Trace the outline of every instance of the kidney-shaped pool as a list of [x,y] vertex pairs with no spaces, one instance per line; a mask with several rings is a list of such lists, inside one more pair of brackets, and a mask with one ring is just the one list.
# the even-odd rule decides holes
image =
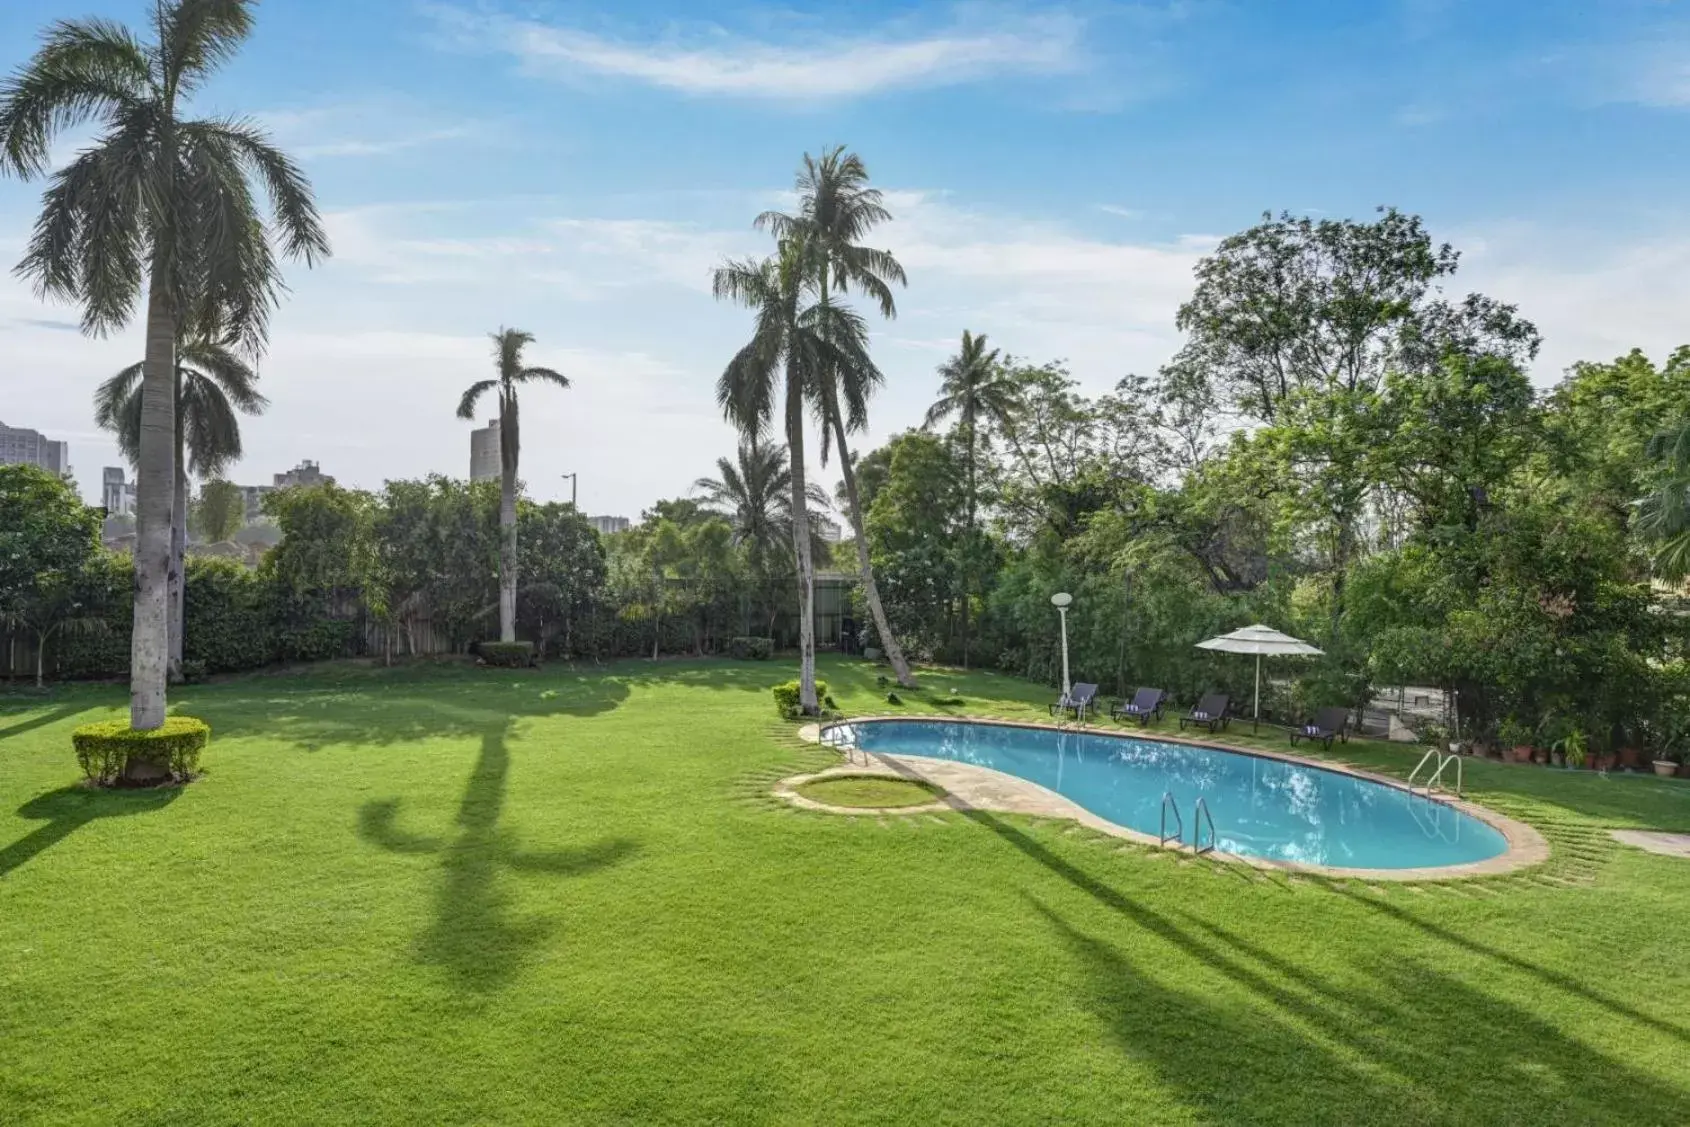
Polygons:
[[1509,843],[1498,829],[1454,807],[1366,778],[1270,757],[1122,735],[1049,728],[933,720],[865,720],[832,725],[822,734],[825,742],[875,753],[954,760],[996,770],[1047,787],[1109,822],[1153,836],[1159,833],[1163,794],[1171,794],[1185,823],[1185,843],[1191,843],[1194,804],[1201,796],[1213,818],[1216,849],[1232,854],[1319,866],[1381,870],[1437,867],[1481,862],[1504,854]]

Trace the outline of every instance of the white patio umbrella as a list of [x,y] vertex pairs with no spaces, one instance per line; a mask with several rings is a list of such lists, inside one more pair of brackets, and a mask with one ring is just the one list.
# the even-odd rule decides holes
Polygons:
[[1301,655],[1310,656],[1322,655],[1323,651],[1314,646],[1264,625],[1257,624],[1197,643],[1197,648],[1232,653],[1256,655],[1254,712],[1253,725],[1259,722],[1261,660],[1263,656]]

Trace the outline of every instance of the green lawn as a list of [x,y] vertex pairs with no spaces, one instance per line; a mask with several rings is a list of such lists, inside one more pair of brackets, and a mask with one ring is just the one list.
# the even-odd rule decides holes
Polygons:
[[[1690,829],[1690,785],[1474,763],[1474,797],[1542,828],[1556,852],[1546,867],[1488,881],[1411,885],[1295,878],[1132,846],[1066,824],[988,815],[841,816],[795,811],[767,796],[773,780],[830,761],[775,718],[767,686],[791,674],[783,664],[628,663],[601,669],[486,672],[446,665],[389,671],[353,666],[246,678],[182,691],[178,706],[214,725],[205,778],[179,793],[97,794],[80,789],[67,735],[76,722],[120,714],[122,688],[76,688],[0,702],[0,1122],[145,1123],[1152,1123],[1683,1123],[1690,1119],[1690,864],[1618,847],[1602,826]],[[942,673],[928,682],[966,697],[949,711],[1031,715],[1047,691],[1005,678]],[[884,712],[870,666],[824,661],[823,673],[844,710]],[[1334,754],[1405,773],[1413,751],[1355,744]]]
[[943,791],[920,780],[880,777],[864,775],[844,775],[816,779],[796,788],[802,796],[824,804],[842,807],[871,808],[894,808],[930,804],[943,795]]

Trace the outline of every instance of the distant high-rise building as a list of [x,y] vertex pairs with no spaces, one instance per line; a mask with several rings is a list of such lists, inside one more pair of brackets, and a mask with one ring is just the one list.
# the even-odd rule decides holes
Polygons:
[[817,514],[811,514],[813,525],[817,536],[825,542],[836,544],[842,541],[843,531],[839,523],[825,516]]
[[11,427],[0,421],[0,464],[31,464],[63,477],[70,472],[68,443],[49,439],[34,429]]
[[123,467],[106,466],[102,470],[102,495],[101,504],[108,516],[133,515],[135,511],[136,495],[136,487],[134,483],[126,481],[126,474]]
[[310,460],[303,460],[290,471],[273,475],[273,488],[284,488],[298,486],[310,486],[333,484],[335,480],[332,476],[323,474],[317,462]]
[[471,482],[498,479],[502,475],[502,461],[499,418],[494,418],[483,428],[472,430],[471,435],[470,478]]
[[603,515],[589,517],[588,521],[601,535],[607,535],[629,531],[632,523],[628,517]]

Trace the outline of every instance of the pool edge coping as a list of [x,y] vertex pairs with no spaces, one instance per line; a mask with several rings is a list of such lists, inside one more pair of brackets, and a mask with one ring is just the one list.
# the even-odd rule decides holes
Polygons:
[[[1512,873],[1547,862],[1551,851],[1547,840],[1533,826],[1459,797],[1418,792],[1397,778],[1356,767],[1268,749],[1249,749],[1187,737],[993,718],[934,715],[872,715],[803,725],[800,737],[819,744],[824,730],[850,723],[923,721],[980,724],[1048,731],[1072,731],[1105,737],[1150,739],[1284,762],[1363,779],[1447,806],[1480,820],[1503,835],[1506,847],[1501,854],[1481,861],[1422,868],[1381,869],[1328,866],[1243,855],[1212,849],[1204,855],[1261,869],[1347,879],[1394,881],[1425,881],[1494,876]],[[1006,772],[944,758],[864,752],[890,765],[884,773],[899,774],[895,765],[950,764],[962,769],[960,782],[967,788],[967,775],[977,773],[993,785],[1018,790],[1044,809],[1030,810],[999,807],[956,792],[942,782],[948,800],[916,807],[872,808],[835,807],[802,797],[793,787],[834,773],[861,772],[870,765],[845,764],[782,779],[775,784],[774,795],[796,806],[821,812],[876,815],[977,809],[1069,820],[1118,838],[1194,856],[1195,848],[1181,843],[1162,843],[1154,836],[1106,820],[1055,791]],[[985,788],[969,787],[979,797]]]

